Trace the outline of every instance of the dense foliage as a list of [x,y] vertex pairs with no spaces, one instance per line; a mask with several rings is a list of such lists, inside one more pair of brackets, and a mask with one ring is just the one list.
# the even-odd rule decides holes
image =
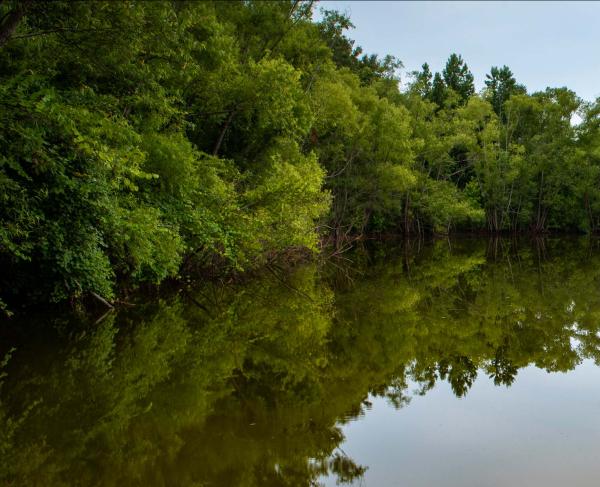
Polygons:
[[[364,54],[345,33],[353,26],[347,16],[328,10],[314,21],[312,1],[261,2],[137,1],[85,2],[12,0],[0,3],[0,238],[1,294],[8,302],[16,296],[56,301],[93,292],[111,299],[118,281],[124,288],[159,282],[193,269],[243,270],[263,263],[291,250],[314,250],[328,236],[338,249],[356,236],[374,232],[445,233],[453,229],[499,231],[598,230],[600,226],[600,103],[585,104],[565,87],[528,94],[506,67],[492,68],[482,93],[475,93],[473,76],[461,56],[452,53],[443,72],[433,74],[425,63],[405,91],[399,89],[398,59]],[[575,127],[570,120],[579,111],[583,122]]]

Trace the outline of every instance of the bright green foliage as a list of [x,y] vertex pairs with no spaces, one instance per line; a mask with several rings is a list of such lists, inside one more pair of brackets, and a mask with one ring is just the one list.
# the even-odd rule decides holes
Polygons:
[[428,63],[424,63],[422,66],[422,71],[416,71],[412,73],[414,81],[411,87],[412,90],[420,95],[421,98],[426,99],[430,99],[432,90],[432,74]]
[[578,128],[578,139],[579,143],[576,152],[572,155],[574,168],[576,172],[573,176],[575,190],[580,198],[579,204],[585,208],[586,222],[584,226],[588,231],[597,232],[600,228],[600,109],[600,98],[593,103],[587,104],[582,109],[583,122]]
[[313,104],[317,119],[314,128],[314,144],[319,160],[328,171],[328,183],[334,194],[334,200],[332,212],[333,227],[346,233],[364,232],[374,216],[381,218],[392,218],[399,212],[403,195],[417,180],[412,168],[414,140],[411,139],[410,114],[406,108],[378,96],[374,87],[361,87],[357,78],[348,73],[332,72],[329,78],[317,83],[312,91]]
[[[545,91],[528,95],[523,86],[517,83],[508,67],[492,68],[483,93],[464,98],[473,80],[461,58],[453,55],[448,60],[443,76],[437,74],[430,85],[431,74],[425,64],[422,71],[414,73],[414,79],[403,101],[412,113],[415,137],[422,139],[422,150],[417,153],[418,167],[432,179],[453,182],[473,208],[480,207],[485,213],[485,230],[494,233],[508,231],[530,231],[541,233],[551,230],[575,231],[582,230],[595,231],[597,180],[591,155],[596,137],[592,117],[586,116],[578,128],[571,123],[582,103],[573,92],[565,88],[549,88]],[[481,228],[484,219],[472,217],[464,221],[462,228]],[[416,205],[408,215],[416,220],[418,228],[423,225]],[[414,230],[414,223],[406,222],[405,227]]]
[[[528,95],[507,66],[491,69],[483,94],[474,94],[473,77],[461,55],[451,54],[442,72],[433,74],[426,62],[406,91],[399,91],[398,59],[366,53],[346,34],[353,25],[347,15],[325,10],[320,21],[312,20],[312,1],[238,2],[101,1],[95,2],[18,2],[14,0],[0,4],[0,261],[3,304],[20,298],[55,301],[95,292],[110,299],[120,290],[180,276],[184,272],[245,270],[300,249],[316,250],[321,239],[331,237],[338,247],[369,232],[446,233],[452,229],[500,231],[597,230],[600,226],[597,106],[584,106],[583,123],[575,129],[570,120],[582,105],[574,93],[562,87]],[[14,31],[6,23],[17,14]]]
[[536,232],[544,231],[549,228],[566,229],[576,229],[584,223],[583,206],[579,204],[579,197],[576,192],[576,185],[578,173],[574,164],[577,144],[575,128],[571,125],[571,119],[580,106],[580,101],[573,92],[565,88],[555,89],[548,88],[545,92],[535,93],[531,96],[515,95],[505,104],[506,124],[505,140],[508,145],[515,143],[523,147],[522,181],[518,195],[530,226]]
[[[184,261],[189,265],[191,257],[202,266],[215,261],[229,269],[244,269],[289,248],[316,248],[316,222],[328,209],[329,196],[322,188],[324,174],[313,153],[302,145],[314,120],[302,79],[303,73],[284,57],[273,53],[276,48],[290,49],[283,37],[297,23],[320,43],[319,29],[309,21],[309,4],[264,3],[227,5],[198,2],[176,4],[166,2],[34,3],[0,53],[0,103],[2,107],[0,177],[0,260],[4,269],[3,293],[45,300],[58,300],[92,291],[109,298],[113,296],[116,280],[131,286],[177,276]],[[0,6],[0,14],[10,13],[17,3]]]

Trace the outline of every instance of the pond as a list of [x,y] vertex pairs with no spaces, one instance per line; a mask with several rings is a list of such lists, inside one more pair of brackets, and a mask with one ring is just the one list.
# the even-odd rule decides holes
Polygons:
[[373,244],[328,262],[297,265],[289,270],[275,264],[243,284],[205,284],[143,297],[104,316],[102,310],[29,315],[2,322],[0,412],[0,486],[311,486],[315,485],[414,486],[596,485],[600,472],[600,253],[597,240],[582,239],[504,240],[467,239]]

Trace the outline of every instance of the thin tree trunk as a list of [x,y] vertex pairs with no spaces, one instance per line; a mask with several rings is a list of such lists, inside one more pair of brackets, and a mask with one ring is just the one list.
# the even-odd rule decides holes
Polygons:
[[542,203],[541,205],[542,199],[543,188],[544,176],[544,172],[542,171],[541,173],[538,194],[538,204],[537,213],[536,224],[535,228],[536,232],[539,232],[541,228],[540,224],[542,219]]
[[513,221],[513,227],[515,232],[518,231],[519,227],[519,218],[522,205],[522,196],[519,197],[519,201],[515,215]]
[[589,195],[587,191],[586,191],[584,199],[585,203],[585,206],[588,217],[590,229],[590,232],[593,233],[596,231],[595,225],[591,208],[589,201]]
[[511,187],[507,206],[506,211],[502,214],[500,226],[503,227],[504,220],[505,218],[505,214],[509,219],[509,224],[510,222],[510,208],[512,197],[514,185],[514,180],[511,184]]
[[218,154],[226,133],[234,117],[237,112],[237,108],[231,111],[221,131],[213,150],[213,156],[217,156]]
[[404,230],[406,235],[410,235],[409,216],[409,208],[410,204],[409,193],[407,192],[405,200],[404,213]]

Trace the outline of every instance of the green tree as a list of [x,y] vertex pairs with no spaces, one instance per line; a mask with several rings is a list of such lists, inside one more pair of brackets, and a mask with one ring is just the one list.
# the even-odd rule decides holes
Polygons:
[[506,65],[501,68],[492,67],[490,73],[486,75],[485,83],[487,88],[487,96],[494,109],[495,113],[505,121],[503,113],[503,107],[505,102],[514,94],[525,94],[526,90],[524,86],[517,83],[512,72]]
[[443,107],[446,99],[447,93],[447,88],[444,81],[442,77],[439,73],[436,73],[433,79],[432,86],[430,94],[430,99],[440,107]]
[[423,63],[421,71],[415,71],[412,73],[413,77],[413,81],[410,86],[410,90],[415,92],[419,94],[423,99],[430,99],[431,95],[432,87],[432,80],[433,76],[430,70],[428,63]]
[[469,97],[473,95],[475,91],[474,86],[474,78],[462,56],[452,53],[448,59],[442,74],[446,87],[456,92],[459,96],[462,103],[466,103]]

